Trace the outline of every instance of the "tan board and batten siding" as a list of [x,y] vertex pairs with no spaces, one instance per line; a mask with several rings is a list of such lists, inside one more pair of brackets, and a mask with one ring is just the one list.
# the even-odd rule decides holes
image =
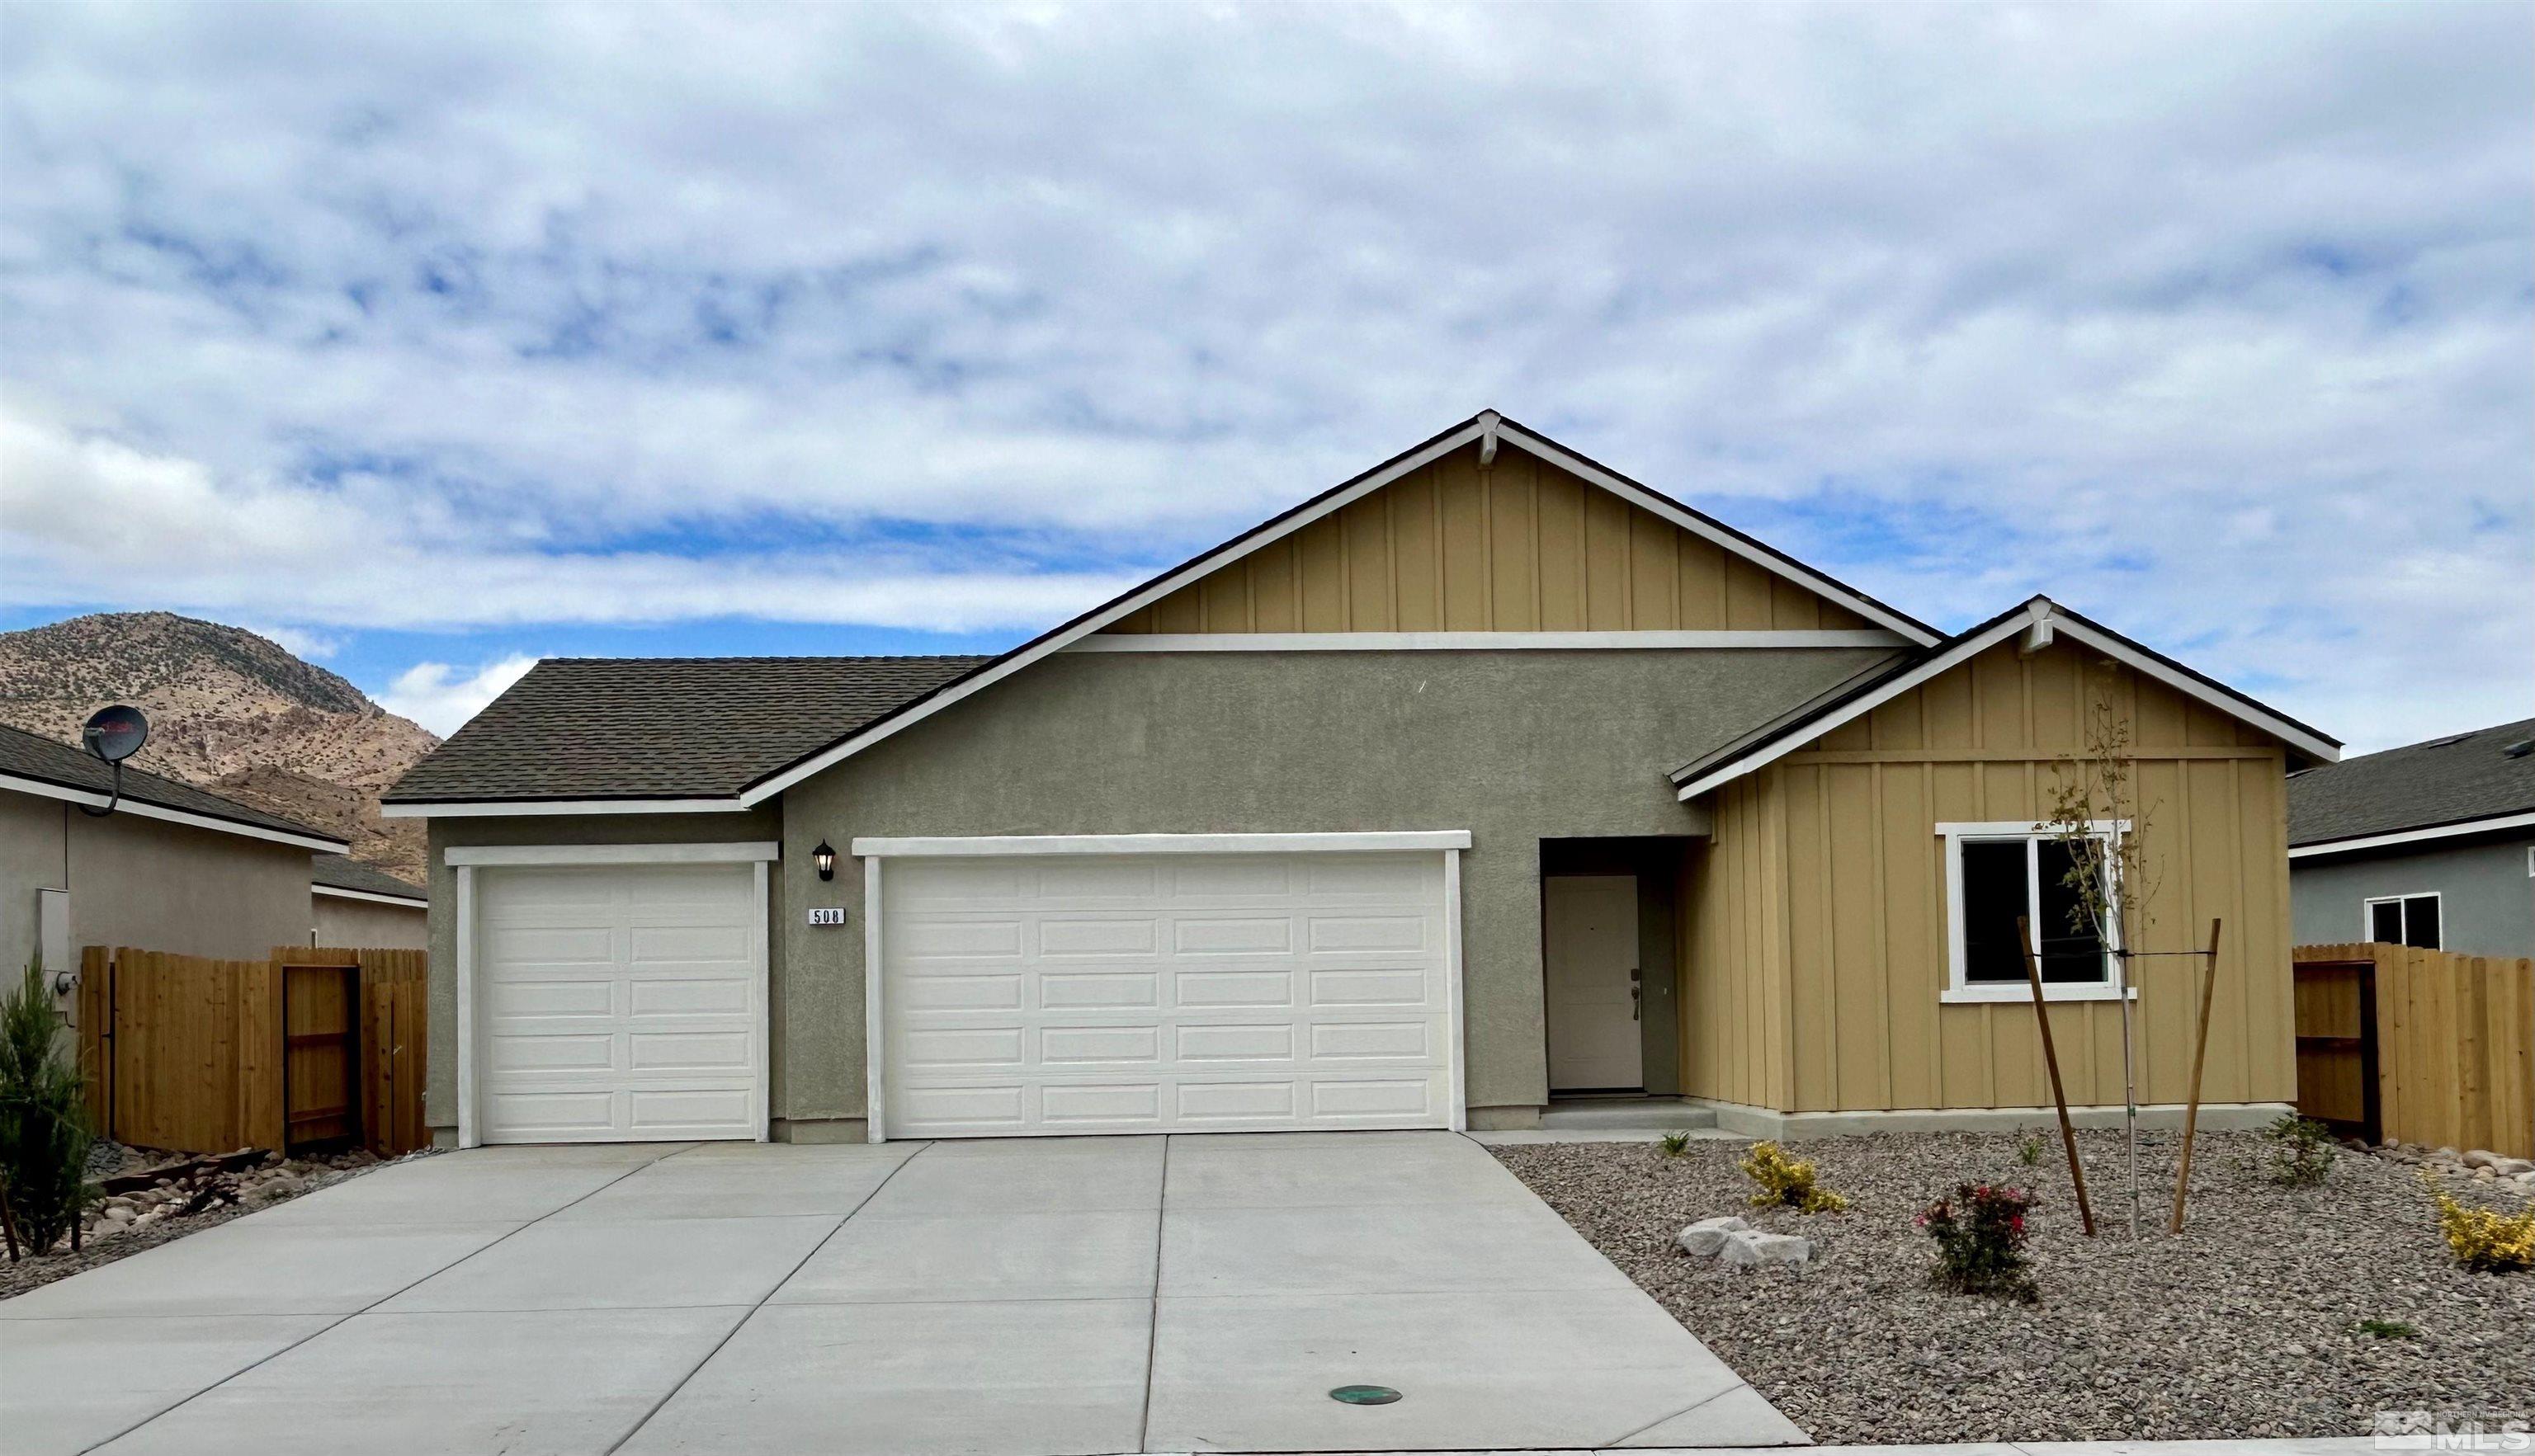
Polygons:
[[1111,634],[1777,630],[1855,630],[1873,625],[1800,586],[1521,451],[1506,450],[1484,468],[1472,447],[1454,453],[1186,586],[1105,630]]
[[[2006,643],[1714,793],[1715,838],[1685,870],[1682,995],[1685,1079],[1692,1094],[1795,1112],[2034,1107],[2050,1101],[2030,1004],[1943,1005],[1948,973],[1942,822],[2033,819],[2050,814],[2055,760],[2081,751],[2083,714],[2106,681],[2132,729],[2153,897],[2130,943],[2143,951],[2178,951],[2203,943],[2213,916],[2227,922],[2203,1096],[2211,1102],[2290,1102],[2296,1091],[2287,892],[2284,749],[2255,729],[2064,642],[2027,658]],[[2159,955],[2133,959],[2141,1102],[2180,1103],[2186,1096],[2197,997],[2194,957]],[[2116,1105],[2123,1099],[2120,1013],[2112,1001],[2057,1003],[2050,1013],[2071,1103]]]

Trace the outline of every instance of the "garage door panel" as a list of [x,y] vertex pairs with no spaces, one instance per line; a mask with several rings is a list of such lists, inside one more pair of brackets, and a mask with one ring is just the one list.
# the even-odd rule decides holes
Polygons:
[[882,874],[881,1027],[886,1126],[896,1136],[1349,1126],[1451,1125],[1443,880],[1440,854],[1328,855],[1302,853],[889,861]]
[[490,867],[476,870],[479,1136],[493,1142],[757,1136],[762,1120],[760,938],[754,867],[744,863],[558,868]]

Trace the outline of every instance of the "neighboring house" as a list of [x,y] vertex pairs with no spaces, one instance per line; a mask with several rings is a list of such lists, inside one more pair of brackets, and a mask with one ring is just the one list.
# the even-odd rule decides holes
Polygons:
[[[2139,949],[2184,950],[2228,921],[2206,1085],[2214,1122],[2267,1116],[2294,1096],[2284,778],[2338,754],[2335,741],[2041,597],[1951,637],[1492,412],[1451,430],[1002,656],[544,661],[390,791],[387,813],[429,818],[434,1023],[430,1120],[464,1141],[781,1136],[790,1139],[1532,1124],[1561,1093],[1640,1093],[1708,1099],[1739,1128],[1968,1123],[2048,1103],[2013,921],[2043,926],[2059,1048],[2074,1101],[2120,1104],[2123,1043],[2106,954],[2068,936],[2054,847],[2033,834],[2090,701],[2107,693],[2132,727],[2160,889]],[[2191,960],[2142,958],[2138,1064],[2146,1103],[2185,1098],[2196,984]]]
[[2535,956],[2535,718],[2364,756],[2299,772],[2289,782],[2294,929],[2300,944],[2374,940],[2506,957]]
[[312,944],[334,947],[420,949],[427,944],[427,896],[424,891],[377,867],[337,853],[312,856]]
[[12,973],[40,949],[48,968],[75,971],[81,946],[123,945],[218,958],[264,958],[277,945],[305,943],[311,931],[311,853],[341,854],[349,846],[335,835],[127,765],[119,804],[105,817],[82,812],[108,803],[113,770],[78,747],[0,726],[0,953]]

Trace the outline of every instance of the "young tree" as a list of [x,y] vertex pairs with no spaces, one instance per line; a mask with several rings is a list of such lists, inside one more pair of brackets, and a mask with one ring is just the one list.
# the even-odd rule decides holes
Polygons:
[[2120,668],[2107,660],[2098,664],[2097,688],[2082,723],[2080,752],[2055,763],[2050,814],[2045,825],[2053,841],[2065,849],[2069,867],[2062,879],[2071,900],[2066,932],[2100,945],[2110,954],[2122,1032],[2127,1170],[2132,1237],[2137,1237],[2139,1192],[2136,1134],[2137,1106],[2131,965],[2133,944],[2144,937],[2162,869],[2144,855],[2145,830],[2155,806],[2138,804],[2132,727],[2116,697]]
[[35,1253],[46,1251],[77,1223],[93,1189],[87,1178],[87,1161],[93,1139],[85,1109],[85,1077],[61,1046],[66,1019],[56,1007],[38,958],[31,958],[18,987],[0,998],[0,1178],[5,1178],[5,1196],[17,1230]]

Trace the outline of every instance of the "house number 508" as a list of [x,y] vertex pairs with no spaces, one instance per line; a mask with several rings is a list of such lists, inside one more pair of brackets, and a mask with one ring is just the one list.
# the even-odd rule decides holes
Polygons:
[[816,907],[807,909],[807,923],[814,927],[830,926],[830,927],[846,925],[846,910],[840,907]]

